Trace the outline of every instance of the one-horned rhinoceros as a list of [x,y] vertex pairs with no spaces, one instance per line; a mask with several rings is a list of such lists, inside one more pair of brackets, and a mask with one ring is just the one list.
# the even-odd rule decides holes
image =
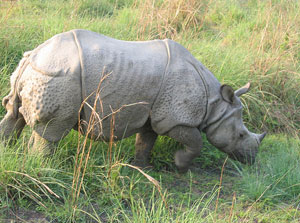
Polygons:
[[[147,166],[151,150],[158,135],[166,135],[185,145],[185,150],[178,151],[175,155],[175,163],[180,170],[186,170],[193,159],[198,156],[202,146],[201,131],[205,132],[210,143],[226,153],[231,157],[245,163],[253,163],[260,144],[266,133],[255,134],[248,131],[242,120],[242,106],[239,96],[249,91],[249,84],[235,91],[228,85],[221,85],[211,72],[189,53],[183,46],[169,39],[161,40],[129,42],[113,39],[87,30],[74,30],[56,35],[32,51],[25,53],[16,70],[11,77],[11,91],[3,100],[3,105],[8,112],[0,123],[0,132],[5,140],[15,133],[19,136],[25,124],[32,126],[34,143],[32,149],[37,150],[44,149],[63,138],[73,128],[78,130],[78,123],[81,130],[86,134],[95,139],[109,139],[111,132],[111,118],[114,111],[114,135],[116,139],[121,139],[137,133],[136,138],[136,144],[135,163],[140,166]],[[88,132],[87,124],[94,113],[97,117],[93,123],[92,131]],[[77,121],[80,113],[81,122]]]

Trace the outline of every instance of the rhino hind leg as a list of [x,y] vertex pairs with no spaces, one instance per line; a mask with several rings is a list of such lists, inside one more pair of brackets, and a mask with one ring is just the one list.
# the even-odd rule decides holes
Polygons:
[[154,132],[149,122],[148,121],[136,135],[135,152],[135,158],[134,163],[135,165],[143,168],[148,167],[150,166],[149,162],[150,160],[151,149],[152,149],[154,145],[157,138],[157,133]]
[[[73,114],[73,118],[71,115],[68,119],[63,119],[59,118],[53,119],[46,123],[39,123],[34,126],[33,127],[33,131],[30,142],[29,147],[30,145],[30,152],[36,152],[40,153],[45,156],[47,156],[53,154],[55,148],[60,140],[64,138],[76,124],[77,122],[77,116]],[[74,114],[76,114],[75,111]]]
[[200,132],[197,128],[195,128],[184,126],[176,126],[167,133],[168,136],[185,145],[185,150],[180,150],[175,153],[175,163],[177,167],[180,172],[186,172],[188,169],[192,161],[195,157],[199,156],[201,148],[202,148],[202,138]]
[[[25,121],[23,117],[22,116],[17,118],[15,118],[13,114],[10,112],[8,112],[0,123],[0,132],[1,138],[2,136],[5,141],[5,145],[7,143],[14,143],[17,138],[19,138],[20,135],[25,125]],[[15,138],[14,139],[14,134],[17,137]]]

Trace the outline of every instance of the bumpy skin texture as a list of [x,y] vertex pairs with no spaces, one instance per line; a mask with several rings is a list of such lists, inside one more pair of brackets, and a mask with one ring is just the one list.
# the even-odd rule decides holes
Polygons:
[[[23,128],[25,123],[33,128],[34,150],[39,151],[38,147],[50,148],[77,125],[79,110],[81,121],[80,127],[82,131],[88,133],[87,125],[95,107],[97,118],[93,130],[88,135],[97,140],[106,140],[110,137],[111,119],[113,112],[115,117],[114,135],[117,140],[137,133],[136,146],[136,163],[140,166],[147,166],[151,150],[158,135],[167,135],[184,144],[187,148],[175,154],[175,164],[183,171],[187,169],[193,158],[198,155],[202,146],[201,131],[206,132],[210,142],[223,151],[242,161],[247,161],[247,157],[255,157],[258,146],[263,136],[250,133],[242,123],[241,111],[242,107],[238,96],[248,91],[249,85],[235,92],[228,86],[222,86],[212,74],[181,45],[171,40],[160,40],[137,42],[132,42],[117,40],[92,32],[84,30],[73,30],[55,36],[31,51],[26,53],[11,78],[11,92],[4,98],[3,103],[7,110],[7,114],[0,124],[0,133],[7,139],[15,132],[19,135]],[[80,110],[82,102],[84,107]]]

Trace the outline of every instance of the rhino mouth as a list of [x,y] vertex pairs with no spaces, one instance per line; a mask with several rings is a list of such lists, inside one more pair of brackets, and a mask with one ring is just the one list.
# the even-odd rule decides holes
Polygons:
[[238,161],[244,164],[253,165],[255,162],[255,156],[252,156],[248,154],[244,154],[239,152],[240,151],[235,151],[229,154],[229,156],[230,158]]

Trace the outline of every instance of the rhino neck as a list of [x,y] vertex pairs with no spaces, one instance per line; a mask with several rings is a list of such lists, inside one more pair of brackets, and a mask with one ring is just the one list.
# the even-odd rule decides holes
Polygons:
[[207,113],[200,127],[198,128],[202,131],[206,132],[206,129],[211,125],[217,122],[223,117],[225,112],[226,112],[227,108],[224,108],[224,107],[223,103],[220,103],[220,99],[216,97],[214,97],[208,101],[207,112]]
[[209,127],[213,125],[216,126],[215,124],[220,123],[229,115],[229,117],[232,109],[229,103],[225,102],[222,98],[220,94],[220,85],[216,85],[210,88],[209,89],[209,93],[206,116],[204,118],[202,123],[199,128],[202,131],[206,132],[206,131]]

